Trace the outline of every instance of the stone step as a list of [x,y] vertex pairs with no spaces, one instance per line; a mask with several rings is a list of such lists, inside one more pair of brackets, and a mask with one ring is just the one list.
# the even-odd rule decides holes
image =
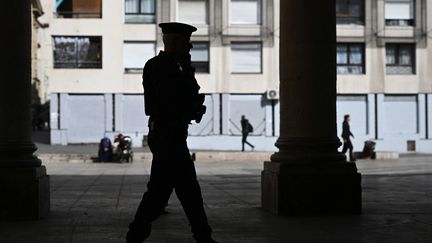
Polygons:
[[384,160],[399,159],[399,153],[395,151],[377,151],[376,154],[376,159],[379,160]]

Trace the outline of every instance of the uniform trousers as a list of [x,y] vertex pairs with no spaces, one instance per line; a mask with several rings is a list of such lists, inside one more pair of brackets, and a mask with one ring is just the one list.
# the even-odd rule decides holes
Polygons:
[[165,128],[158,128],[149,132],[148,139],[148,143],[153,155],[150,179],[147,185],[147,190],[144,194],[133,221],[129,226],[129,230],[127,234],[127,243],[141,243],[150,235],[151,229],[151,223],[155,220],[162,214],[172,192],[174,190],[182,205],[191,226],[191,230],[195,239],[209,239],[212,231],[208,223],[205,211],[203,205],[203,201],[200,186],[198,182],[194,165],[189,153],[186,142],[187,132],[187,127],[176,128],[169,127]]

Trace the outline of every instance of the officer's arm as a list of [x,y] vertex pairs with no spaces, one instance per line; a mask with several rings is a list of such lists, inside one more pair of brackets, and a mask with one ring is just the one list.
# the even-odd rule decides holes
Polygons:
[[153,74],[152,76],[152,65],[148,62],[147,62],[143,70],[143,82],[142,82],[144,90],[144,97],[145,111],[146,115],[150,116],[151,115],[155,115],[154,113],[157,108],[154,106],[156,106],[155,97],[157,97],[157,89],[155,89],[155,84],[157,83]]

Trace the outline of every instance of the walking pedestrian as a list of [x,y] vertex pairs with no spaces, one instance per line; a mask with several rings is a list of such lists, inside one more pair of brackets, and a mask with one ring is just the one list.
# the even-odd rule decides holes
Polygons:
[[171,22],[158,24],[162,29],[164,46],[164,50],[146,63],[143,72],[143,79],[145,106],[146,115],[150,116],[149,125],[148,143],[153,156],[150,179],[147,185],[147,190],[144,194],[133,221],[129,226],[129,230],[127,234],[127,243],[141,243],[150,235],[152,222],[162,214],[172,192],[174,189],[183,207],[192,230],[193,236],[198,243],[218,243],[211,238],[212,229],[209,225],[203,205],[203,200],[194,165],[189,152],[186,141],[188,130],[188,126],[192,120],[199,122],[205,112],[204,95],[198,93],[200,88],[194,76],[195,71],[191,64],[190,47],[191,49],[190,36],[197,28],[187,24]]
[[242,138],[242,152],[246,151],[245,150],[245,144],[249,145],[252,149],[253,150],[255,146],[253,145],[247,141],[247,136],[248,138],[249,133],[253,132],[253,126],[249,123],[248,119],[246,119],[245,115],[243,115],[241,116],[241,120]]
[[342,153],[345,154],[349,149],[349,159],[351,162],[355,162],[355,160],[353,156],[353,146],[350,137],[353,137],[354,139],[354,136],[350,130],[350,126],[349,124],[350,120],[350,116],[351,115],[347,114],[344,116],[344,120],[342,126],[342,130],[343,146]]

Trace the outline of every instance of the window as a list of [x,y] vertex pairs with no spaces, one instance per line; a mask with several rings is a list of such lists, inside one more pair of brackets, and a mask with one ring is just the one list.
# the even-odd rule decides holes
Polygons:
[[145,42],[125,42],[123,48],[123,63],[125,72],[141,72],[146,62],[151,58],[155,56],[156,48],[155,43]]
[[55,7],[55,13],[58,18],[101,18],[102,9],[101,11],[102,4],[102,0],[56,0]]
[[364,25],[364,0],[336,0],[336,24],[340,24]]
[[128,23],[155,23],[155,0],[125,0],[125,21]]
[[385,21],[387,26],[413,26],[414,24],[414,0],[385,0]]
[[190,52],[191,56],[192,65],[195,69],[197,73],[209,73],[209,44],[206,42],[194,42],[192,43],[193,47]]
[[178,0],[178,21],[193,24],[207,24],[208,22],[208,0]]
[[232,43],[231,46],[231,73],[262,73],[262,47],[261,43]]
[[77,37],[71,36],[53,36],[54,48],[54,68],[102,68],[102,37],[98,36],[91,37],[89,36],[84,37],[84,36]]
[[364,56],[365,51],[364,44],[356,43],[337,43],[337,54],[336,58],[337,62],[337,74],[365,74],[365,60]]
[[386,44],[386,74],[415,74],[415,44],[395,44]]
[[230,3],[231,3],[230,8],[230,20],[231,24],[261,24],[261,0],[231,0]]

